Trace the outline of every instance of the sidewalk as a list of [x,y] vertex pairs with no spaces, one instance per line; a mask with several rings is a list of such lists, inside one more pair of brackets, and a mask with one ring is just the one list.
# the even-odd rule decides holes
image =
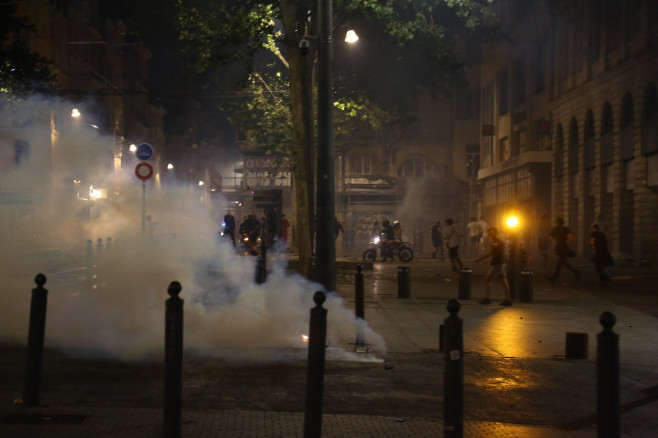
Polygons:
[[[550,285],[538,275],[534,284],[534,303],[515,303],[507,309],[495,304],[483,306],[476,302],[482,293],[482,277],[487,265],[473,266],[472,300],[462,300],[459,315],[464,323],[465,373],[472,373],[477,363],[500,364],[501,369],[492,369],[480,379],[467,379],[464,437],[555,438],[588,438],[596,436],[595,374],[596,334],[602,332],[598,319],[602,312],[611,311],[618,318],[614,330],[620,337],[622,436],[632,438],[652,437],[658,428],[658,392],[654,389],[658,378],[658,319],[650,315],[598,297],[570,281],[565,272],[566,284]],[[438,351],[439,326],[447,316],[446,303],[457,296],[458,275],[447,272],[446,266],[430,259],[419,259],[410,264],[411,280],[411,298],[397,298],[397,264],[376,264],[365,271],[366,321],[386,342],[387,352],[368,352],[372,359],[381,362],[391,361],[399,378],[420,368],[408,368],[406,357],[429,361],[428,374],[416,378],[437,379],[435,363],[441,356]],[[0,386],[4,402],[0,404],[0,437],[162,437],[162,412],[157,401],[150,406],[136,408],[118,398],[87,405],[45,387],[42,391],[43,406],[30,408],[11,404],[17,385],[6,382]],[[212,405],[188,407],[184,398],[183,437],[302,437],[304,412],[251,409],[214,410]],[[323,437],[443,437],[442,411],[423,417],[410,416],[372,415],[372,408],[363,410],[367,415],[334,414],[325,408],[323,419]],[[528,395],[511,408],[500,404],[480,406],[478,385],[490,385],[497,374],[503,399],[527,386]],[[582,402],[575,404],[573,416],[557,425],[550,419],[550,407],[561,401],[550,397],[533,397],[533,392],[552,387],[555,397],[582,397]],[[571,361],[564,358],[566,332],[586,332],[589,337],[588,359]],[[337,289],[348,307],[353,307],[355,260],[342,260],[348,268],[339,272]],[[354,352],[354,333],[337,332],[330,326],[327,334],[345,351]],[[17,377],[23,367],[0,360],[0,376]],[[582,383],[583,387],[558,388],[565,379]],[[411,392],[398,396],[416,404],[421,395]],[[95,390],[79,377],[81,396]],[[265,397],[274,397],[280,388],[262,388]],[[504,369],[518,363],[518,370],[507,376]],[[75,378],[79,370],[65,368],[61,370]],[[334,386],[325,388],[325,397],[331,397]],[[6,346],[0,343],[0,355],[6,356]],[[500,296],[500,290],[494,286],[492,297]],[[570,430],[564,427],[564,422],[572,424]],[[383,394],[373,394],[375,401]],[[152,396],[159,401],[161,393]]]

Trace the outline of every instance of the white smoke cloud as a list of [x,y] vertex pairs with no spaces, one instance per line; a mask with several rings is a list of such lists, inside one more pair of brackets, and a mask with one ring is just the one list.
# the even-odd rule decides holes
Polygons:
[[[155,186],[148,182],[146,212],[152,217],[152,238],[142,234],[142,183],[133,175],[133,169],[114,170],[112,141],[99,135],[98,130],[84,123],[59,129],[57,118],[66,116],[73,105],[67,102],[34,99],[17,106],[0,108],[0,167],[0,226],[0,307],[4,310],[0,325],[0,339],[27,340],[30,294],[35,274],[42,272],[49,278],[45,286],[49,290],[46,335],[46,344],[73,350],[79,354],[98,354],[130,360],[161,359],[164,346],[164,303],[170,281],[179,281],[183,288],[181,296],[185,301],[185,348],[198,354],[208,354],[253,360],[280,360],[285,351],[306,351],[300,335],[307,333],[314,292],[323,288],[298,275],[285,273],[285,259],[268,258],[271,270],[266,283],[257,286],[254,281],[256,258],[237,256],[231,246],[217,243],[219,209],[200,202],[194,187]],[[329,294],[324,307],[328,309],[329,330],[355,334],[355,317],[336,294]],[[15,166],[12,151],[16,138],[29,142],[29,160]],[[91,203],[84,199],[88,185],[93,182],[108,188],[108,198]],[[368,328],[365,335],[375,351],[385,354],[383,339]],[[87,270],[86,247],[88,238],[93,241],[94,262],[99,268]],[[102,238],[103,251],[97,252],[97,238]],[[98,277],[86,280],[91,272]]]

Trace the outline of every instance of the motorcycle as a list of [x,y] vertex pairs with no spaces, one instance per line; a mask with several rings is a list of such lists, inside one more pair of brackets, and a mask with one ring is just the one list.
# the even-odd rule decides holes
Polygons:
[[258,246],[260,242],[260,237],[254,239],[250,239],[249,234],[245,232],[241,233],[238,245],[241,252],[245,255],[249,255],[258,256]]
[[363,261],[375,261],[377,258],[377,250],[379,247],[382,259],[389,258],[394,259],[394,255],[398,257],[401,262],[410,262],[414,257],[414,252],[412,248],[412,243],[408,242],[397,242],[390,244],[386,242],[380,237],[377,237],[369,243],[369,248],[364,251],[363,256]]

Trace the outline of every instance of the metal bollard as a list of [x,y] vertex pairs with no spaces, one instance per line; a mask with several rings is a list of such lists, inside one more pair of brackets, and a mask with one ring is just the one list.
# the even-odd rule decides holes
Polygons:
[[619,369],[619,336],[612,329],[616,322],[616,316],[609,312],[604,312],[600,317],[600,322],[603,327],[603,331],[597,335],[597,438],[620,438],[620,408]]
[[458,292],[458,298],[466,300],[471,298],[471,288],[472,268],[464,267],[460,269],[459,277]]
[[88,239],[85,253],[86,263],[86,277],[89,287],[91,288],[93,284],[93,279],[94,275],[93,270],[94,270],[93,257],[93,241],[90,239]]
[[410,268],[405,266],[398,266],[398,298],[410,298]]
[[448,302],[447,309],[451,315],[444,320],[445,353],[446,366],[444,373],[444,438],[463,438],[463,418],[464,420],[463,407],[463,321],[457,315],[461,307],[459,301],[452,299]]
[[182,369],[183,347],[183,300],[178,296],[182,289],[181,284],[175,281],[170,283],[167,291],[170,297],[166,300],[165,327],[165,372],[164,405],[164,426],[163,430],[165,438],[178,438],[182,436],[181,429],[182,394]]
[[321,438],[321,433],[323,394],[325,360],[327,317],[327,311],[322,306],[326,299],[326,295],[319,291],[314,294],[313,299],[316,305],[311,311],[308,347],[307,376],[305,409],[304,428],[304,438]]
[[357,348],[365,346],[365,320],[364,297],[364,277],[362,271],[363,268],[361,264],[357,264],[357,273],[355,276],[355,306],[356,328],[356,344]]
[[261,242],[259,255],[257,261],[256,273],[255,277],[255,281],[257,284],[261,284],[265,283],[267,276],[267,262],[266,247],[264,243]]
[[95,282],[92,288],[99,288],[103,286],[103,261],[104,263],[103,256],[104,252],[103,243],[103,239],[98,237],[97,241],[94,267],[95,267]]
[[28,337],[28,346],[26,372],[26,379],[24,387],[23,401],[29,406],[39,405],[40,388],[43,356],[48,290],[43,287],[47,280],[46,276],[40,273],[36,275],[34,280],[37,285],[32,291]]
[[522,270],[520,279],[519,302],[533,302],[533,292],[532,279],[533,271],[527,270]]

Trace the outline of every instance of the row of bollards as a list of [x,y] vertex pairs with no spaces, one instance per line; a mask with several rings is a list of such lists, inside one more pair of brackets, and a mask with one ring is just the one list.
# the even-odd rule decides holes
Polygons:
[[[596,376],[597,384],[597,424],[598,438],[620,438],[620,403],[619,380],[619,335],[613,332],[612,328],[616,322],[616,318],[611,312],[604,312],[600,318],[600,322],[603,327],[603,331],[597,335],[597,372]],[[460,306],[458,300],[452,299],[446,304],[449,315],[440,327],[439,351],[443,352],[445,358],[444,385],[444,438],[463,438],[464,407],[463,391],[463,321],[457,316]]]
[[[181,438],[183,336],[183,301],[179,296],[182,288],[179,282],[171,282],[167,291],[170,297],[165,303],[165,366],[163,431],[165,438]],[[457,316],[461,306],[458,300],[452,299],[447,304],[448,315],[440,329],[440,347],[445,357],[444,386],[444,437],[463,438],[464,409],[463,336],[463,321]],[[599,317],[604,330],[597,336],[597,426],[599,438],[620,438],[619,380],[619,336],[611,330],[617,320],[611,312],[605,312]],[[321,438],[327,323],[327,310],[322,307],[327,297],[323,292],[316,292],[313,297],[315,304],[310,313],[304,431],[304,438]],[[32,291],[28,340],[28,347],[24,401],[29,406],[38,406],[40,389],[48,290],[44,288],[46,276],[39,273],[35,278],[36,287]],[[356,285],[357,319],[364,320],[363,287],[362,266],[357,267]],[[357,345],[364,340],[357,330]]]
[[[164,438],[180,438],[182,434],[181,420],[182,416],[183,343],[184,300],[179,297],[182,287],[179,282],[170,282],[167,292],[169,297],[165,302],[165,328],[163,434]],[[313,297],[316,306],[311,309],[308,345],[308,359],[305,418],[304,423],[304,438],[320,438],[321,432],[327,322],[327,310],[322,307],[327,296],[322,292],[316,292]],[[39,273],[35,278],[36,288],[32,289],[30,312],[26,374],[23,396],[23,402],[29,406],[39,406],[44,345],[48,290],[43,287],[47,280],[45,275]]]
[[[459,301],[452,299],[448,303],[447,308],[449,315],[439,327],[439,351],[445,355],[444,388],[444,433],[446,438],[463,438],[463,322],[457,315],[461,307]],[[604,331],[597,335],[597,404],[598,438],[620,438],[619,388],[619,336],[611,330],[617,320],[611,312],[604,312],[599,319]],[[357,346],[364,345],[363,329],[365,325],[364,312],[364,291],[362,266],[357,264],[357,273],[355,277],[355,315],[357,319]],[[582,333],[567,333],[566,358],[586,358],[587,336]],[[520,272],[519,294],[518,299],[523,302],[533,302],[532,278],[533,272],[525,269]],[[409,267],[398,267],[398,298],[409,298],[411,294],[410,271]],[[459,274],[458,295],[459,299],[471,299],[471,268],[462,268]]]

